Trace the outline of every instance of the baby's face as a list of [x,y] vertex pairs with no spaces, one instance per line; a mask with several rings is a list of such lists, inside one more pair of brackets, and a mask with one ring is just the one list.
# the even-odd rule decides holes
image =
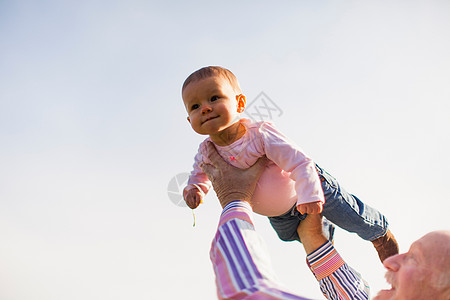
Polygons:
[[183,99],[188,115],[188,120],[195,132],[204,135],[213,135],[219,133],[239,120],[238,105],[238,96],[231,85],[228,80],[220,76],[214,76],[192,82],[183,90],[182,95]]

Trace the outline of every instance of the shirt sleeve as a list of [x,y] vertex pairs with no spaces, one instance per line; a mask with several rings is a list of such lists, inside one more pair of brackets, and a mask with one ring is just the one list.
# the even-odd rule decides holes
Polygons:
[[[236,201],[228,204],[224,209],[221,215],[218,228],[211,246],[210,257],[213,266],[216,279],[217,293],[219,299],[280,299],[306,300],[308,299],[292,293],[278,283],[272,268],[268,251],[262,238],[255,230],[252,215],[252,210],[248,202]],[[330,242],[328,242],[307,256],[307,263],[320,284],[321,290],[327,299],[351,300],[356,299],[369,299],[369,287],[357,272],[352,269],[343,261]]]
[[192,189],[199,189],[200,193],[207,194],[212,185],[211,182],[201,168],[200,165],[203,156],[200,149],[201,149],[202,145],[200,145],[200,148],[194,159],[193,169],[190,174],[187,184],[183,191],[183,197],[185,198],[187,192]]
[[366,281],[362,279],[361,275],[346,264],[329,240],[323,245],[307,256],[307,263],[320,285],[321,291],[327,299],[370,299],[370,288]]
[[299,204],[315,202],[325,202],[320,180],[316,170],[315,164],[311,158],[305,154],[303,150],[278,131],[272,124],[266,122],[259,128],[263,139],[264,147],[264,151],[267,157],[285,171],[290,173],[290,178],[295,181],[295,189],[298,196],[297,201],[297,205]]
[[269,255],[265,244],[260,235],[255,231],[252,216],[252,209],[248,203],[240,201],[235,201],[226,206],[222,213],[216,235],[211,245],[210,256],[214,270],[216,282],[218,299],[243,299],[256,300],[260,299],[287,300],[308,300],[306,298],[293,294],[277,283],[270,261]]

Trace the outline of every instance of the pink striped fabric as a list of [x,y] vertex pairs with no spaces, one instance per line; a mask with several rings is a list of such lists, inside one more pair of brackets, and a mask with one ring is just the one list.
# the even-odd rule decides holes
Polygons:
[[[264,244],[261,238],[254,229],[251,207],[247,202],[236,201],[227,205],[222,213],[217,232],[211,246],[210,255],[216,277],[217,293],[219,299],[285,299],[304,300],[307,299],[291,293],[276,282],[270,263],[269,256],[266,252]],[[368,299],[368,291],[358,273],[347,266],[329,241],[307,257],[308,264],[319,281],[322,293],[329,299]]]

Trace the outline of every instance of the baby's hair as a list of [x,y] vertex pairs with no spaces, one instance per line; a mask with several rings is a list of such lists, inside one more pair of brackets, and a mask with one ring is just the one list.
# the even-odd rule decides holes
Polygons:
[[230,84],[234,91],[238,93],[242,93],[240,88],[239,83],[236,77],[232,72],[227,69],[217,66],[208,66],[200,69],[194,72],[188,76],[184,83],[182,87],[182,91],[192,82],[207,78],[214,76],[221,76],[229,81]]

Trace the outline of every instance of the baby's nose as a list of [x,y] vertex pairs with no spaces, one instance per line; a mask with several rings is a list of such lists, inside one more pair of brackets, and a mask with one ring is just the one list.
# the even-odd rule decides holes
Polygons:
[[202,109],[202,114],[204,114],[208,113],[212,111],[211,107],[207,106],[203,106]]

